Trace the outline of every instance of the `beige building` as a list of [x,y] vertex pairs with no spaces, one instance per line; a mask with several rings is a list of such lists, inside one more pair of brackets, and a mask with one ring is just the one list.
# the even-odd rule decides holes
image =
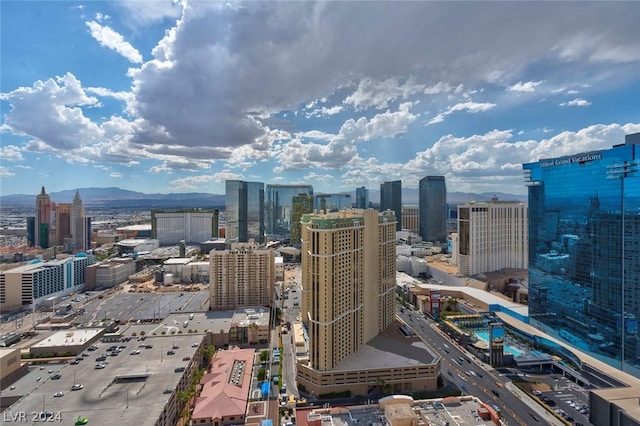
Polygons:
[[9,385],[27,372],[27,365],[21,366],[21,348],[8,348],[0,347],[0,388],[4,389],[9,387]]
[[128,280],[129,276],[135,273],[135,260],[127,256],[127,258],[117,258],[88,266],[86,272],[86,285],[85,289],[90,290],[99,287],[112,287],[122,283]]
[[419,233],[419,206],[415,205],[402,205],[402,229],[417,234]]
[[518,202],[502,202],[495,197],[489,202],[472,202],[458,207],[457,262],[460,274],[471,276],[493,271],[497,271],[505,268],[528,269],[528,209],[526,203]]
[[[334,213],[302,215],[302,320],[307,326],[309,338],[309,354],[298,361],[297,380],[308,392],[316,395],[347,390],[364,395],[381,380],[394,389],[416,391],[435,387],[440,361],[426,350],[415,359],[402,349],[410,342],[402,340],[398,327],[389,327],[395,322],[395,250],[396,218],[392,211],[378,212],[374,210],[347,210]],[[376,344],[367,344],[376,338]]]
[[259,248],[255,243],[234,243],[230,250],[217,251],[213,249],[210,253],[209,273],[210,293],[210,310],[216,310],[234,309],[237,307],[270,306],[275,284],[275,255],[273,250]]

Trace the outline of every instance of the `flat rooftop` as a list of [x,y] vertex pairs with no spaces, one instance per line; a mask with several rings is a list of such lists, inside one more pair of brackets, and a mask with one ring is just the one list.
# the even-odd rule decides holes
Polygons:
[[405,337],[399,330],[401,323],[396,320],[384,331],[372,339],[368,342],[356,352],[350,355],[339,363],[333,370],[335,371],[365,369],[404,367],[422,365],[428,365],[434,363],[440,356],[431,352],[426,344],[420,339],[416,337]]
[[[180,335],[176,336],[149,337],[143,342],[134,339],[126,343],[101,343],[99,349],[93,352],[77,365],[65,364],[55,364],[29,367],[29,373],[15,382],[16,389],[3,391],[3,396],[22,395],[20,400],[7,409],[10,413],[23,412],[29,413],[45,411],[60,412],[62,424],[70,424],[79,416],[89,418],[89,424],[106,425],[112,424],[153,426],[170,398],[177,398],[175,389],[184,373],[174,371],[176,367],[187,367],[203,339],[203,335]],[[96,359],[110,345],[126,345],[117,357],[107,357],[108,363],[104,369],[95,369]],[[71,391],[73,384],[82,384],[84,388],[77,391]],[[150,349],[139,347],[142,343],[153,345]],[[54,397],[54,392],[65,392],[63,397]],[[62,377],[57,380],[50,379],[56,372]],[[170,356],[166,352],[174,346],[178,346]],[[131,355],[131,350],[139,350],[141,354]],[[167,389],[172,389],[172,393],[163,393]]]
[[100,332],[104,330],[103,328],[88,328],[84,329],[64,330],[55,333],[33,345],[32,347],[37,348],[76,346],[83,345],[97,336]]

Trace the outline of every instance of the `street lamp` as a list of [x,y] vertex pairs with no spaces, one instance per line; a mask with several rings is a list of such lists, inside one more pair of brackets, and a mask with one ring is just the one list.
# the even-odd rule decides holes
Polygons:
[[620,194],[621,216],[621,293],[621,370],[624,371],[625,349],[625,228],[624,187],[624,182],[626,178],[637,172],[637,161],[625,161],[621,164],[614,164],[607,167],[607,179],[620,179]]

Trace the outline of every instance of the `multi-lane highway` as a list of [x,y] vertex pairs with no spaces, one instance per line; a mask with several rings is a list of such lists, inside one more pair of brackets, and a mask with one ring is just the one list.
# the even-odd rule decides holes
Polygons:
[[406,309],[402,313],[399,308],[398,313],[399,317],[411,327],[434,351],[442,356],[441,371],[444,380],[452,383],[464,392],[477,397],[493,406],[497,406],[502,413],[504,419],[510,425],[542,425],[549,424],[531,408],[505,387],[505,383],[509,382],[508,378],[499,376],[496,371],[486,366],[443,334],[432,320],[427,319],[420,313]]

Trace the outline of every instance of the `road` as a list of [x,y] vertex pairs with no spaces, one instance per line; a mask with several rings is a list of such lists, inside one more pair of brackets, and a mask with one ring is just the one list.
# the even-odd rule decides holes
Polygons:
[[468,352],[444,335],[433,321],[416,312],[405,309],[404,313],[399,310],[398,315],[404,321],[437,353],[442,355],[441,372],[443,378],[463,391],[463,393],[472,395],[491,405],[500,408],[504,420],[510,425],[520,424],[524,426],[533,424],[540,425],[550,424],[541,417],[536,415],[539,420],[535,421],[533,415],[538,412],[531,408],[506,388],[506,384],[511,381],[507,378],[498,376],[496,371],[479,361]]

